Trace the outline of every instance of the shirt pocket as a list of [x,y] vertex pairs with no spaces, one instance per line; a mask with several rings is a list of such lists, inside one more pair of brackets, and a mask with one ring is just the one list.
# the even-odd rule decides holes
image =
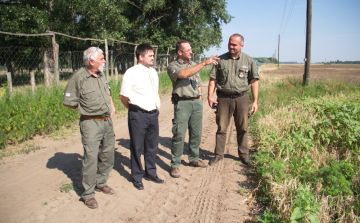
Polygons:
[[248,76],[249,70],[244,68],[240,68],[237,73],[236,82],[238,88],[240,88],[244,87],[248,85]]
[[229,73],[227,69],[225,68],[219,68],[218,76],[217,81],[220,86],[226,85],[224,84],[227,82],[228,74]]
[[98,97],[97,93],[95,89],[88,89],[90,90],[86,90],[82,91],[82,95],[83,99],[87,101],[91,101],[96,100],[99,96]]

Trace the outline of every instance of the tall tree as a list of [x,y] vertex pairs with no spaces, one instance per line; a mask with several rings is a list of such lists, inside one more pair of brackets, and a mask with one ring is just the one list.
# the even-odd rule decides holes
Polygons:
[[[47,2],[44,0],[0,0],[0,30],[17,33],[19,32],[32,34],[45,32],[48,25],[48,19]],[[7,66],[7,71],[11,73],[13,81],[16,81],[15,76],[15,72],[21,73],[21,69],[26,69],[31,70],[35,69],[42,60],[42,53],[40,53],[39,47],[45,47],[44,41],[45,42],[49,41],[46,36],[38,37],[31,37],[17,36],[17,37],[0,34],[0,46],[5,47],[0,52],[0,66]],[[28,46],[37,47],[32,49],[26,49],[18,47],[14,48],[10,48],[10,46]]]
[[[41,33],[47,31],[55,31],[75,36],[102,39],[106,37],[138,43],[143,42],[158,45],[166,52],[167,47],[173,47],[178,39],[187,39],[192,45],[194,52],[201,53],[212,46],[218,46],[221,42],[221,24],[230,22],[231,17],[226,10],[226,0],[55,0],[0,0],[0,29],[4,31],[30,33]],[[62,48],[74,45],[87,45],[90,43],[71,42],[56,38]]]
[[132,0],[134,1],[126,0],[129,10],[125,10],[127,17],[132,23],[127,36],[130,36],[133,41],[140,42],[146,42],[157,45],[164,51],[168,47],[174,47],[175,43],[180,39],[187,39],[191,44],[194,52],[201,53],[213,46],[218,46],[221,42],[221,23],[230,23],[231,17],[227,12],[225,0]]

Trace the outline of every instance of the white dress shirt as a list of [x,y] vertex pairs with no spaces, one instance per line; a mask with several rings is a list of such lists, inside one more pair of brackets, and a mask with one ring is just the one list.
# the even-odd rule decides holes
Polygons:
[[136,105],[145,110],[149,111],[160,108],[158,92],[159,83],[159,79],[156,71],[153,67],[147,68],[140,63],[128,69],[125,73],[123,77],[121,86],[120,95],[124,96],[129,98],[129,103]]

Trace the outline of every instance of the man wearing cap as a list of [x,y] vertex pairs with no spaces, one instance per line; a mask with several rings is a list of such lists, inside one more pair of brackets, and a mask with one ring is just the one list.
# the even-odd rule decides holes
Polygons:
[[217,64],[216,59],[218,59],[215,55],[204,62],[197,64],[191,60],[192,52],[190,44],[185,40],[179,40],[176,45],[177,59],[169,64],[167,71],[173,85],[172,100],[174,107],[174,115],[172,133],[173,133],[171,149],[171,170],[170,175],[175,178],[181,177],[179,168],[181,163],[181,157],[183,153],[185,135],[188,128],[189,130],[189,158],[190,166],[199,167],[207,167],[208,165],[199,159],[199,149],[202,132],[202,114],[203,110],[202,99],[202,84],[199,71],[209,64]]
[[[228,49],[230,51],[218,57],[220,58],[219,64],[214,66],[209,75],[210,79],[208,91],[208,100],[209,106],[213,108],[215,103],[217,106],[216,122],[218,126],[216,136],[215,157],[210,161],[209,165],[214,165],[222,159],[223,159],[226,141],[226,133],[231,118],[233,116],[237,133],[238,152],[241,162],[247,165],[253,165],[249,156],[249,150],[247,129],[248,123],[249,109],[251,102],[247,91],[251,88],[253,99],[250,114],[255,114],[258,109],[258,81],[259,77],[256,64],[252,58],[241,51],[244,46],[244,37],[238,34],[234,34],[229,38]],[[213,100],[213,92],[217,87],[217,101]]]
[[77,71],[71,76],[64,93],[63,101],[63,105],[72,109],[76,109],[81,116],[79,122],[82,141],[84,151],[82,173],[82,184],[84,191],[81,196],[86,206],[93,209],[99,207],[94,195],[94,190],[101,191],[106,194],[112,195],[115,191],[106,184],[114,164],[114,153],[115,137],[113,127],[113,123],[111,118],[115,112],[115,108],[111,96],[110,88],[103,73],[105,62],[103,51],[97,47],[91,47],[84,51],[83,58],[85,66]]

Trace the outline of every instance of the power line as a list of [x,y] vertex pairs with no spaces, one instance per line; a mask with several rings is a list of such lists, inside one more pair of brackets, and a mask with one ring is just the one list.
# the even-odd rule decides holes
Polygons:
[[282,26],[283,22],[286,9],[287,4],[287,0],[285,2],[285,4],[282,17],[281,24],[279,29],[279,33],[280,33]]
[[284,29],[282,33],[283,35],[285,32],[288,24],[293,10],[296,0],[292,0],[291,7],[290,5],[290,10],[288,14],[287,20],[286,20]]

